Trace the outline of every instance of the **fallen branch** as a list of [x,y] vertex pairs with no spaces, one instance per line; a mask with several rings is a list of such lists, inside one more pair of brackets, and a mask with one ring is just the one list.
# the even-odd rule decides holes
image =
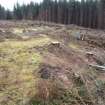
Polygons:
[[105,66],[95,65],[91,64],[88,66],[91,66],[97,69],[105,71]]

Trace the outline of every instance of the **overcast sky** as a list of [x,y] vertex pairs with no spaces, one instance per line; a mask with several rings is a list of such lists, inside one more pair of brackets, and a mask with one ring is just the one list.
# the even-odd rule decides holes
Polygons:
[[30,2],[30,1],[41,2],[43,0],[0,0],[0,4],[6,8],[7,9],[11,9],[12,10],[15,3],[16,5],[17,2],[21,4],[25,3],[26,4]]
[[[30,1],[38,2],[38,3],[42,1],[43,0],[0,0],[0,4],[6,8],[7,9],[8,9],[12,10],[14,6],[14,3],[15,5],[18,1],[19,4],[24,4],[22,3],[26,4],[32,2]],[[79,0],[79,1],[80,1],[81,0]]]

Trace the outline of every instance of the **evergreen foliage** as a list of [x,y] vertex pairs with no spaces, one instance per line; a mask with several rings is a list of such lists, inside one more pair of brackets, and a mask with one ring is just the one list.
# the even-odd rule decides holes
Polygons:
[[81,26],[93,28],[97,28],[104,29],[105,27],[105,1],[103,0],[80,0],[82,1],[74,0],[43,0],[40,4],[32,2],[29,3],[31,4],[24,4],[20,6],[18,3],[15,5],[13,11],[8,10],[4,10],[6,9],[0,5],[0,19],[13,19],[20,20],[24,19],[31,20],[35,20],[51,22],[66,24],[75,24]]

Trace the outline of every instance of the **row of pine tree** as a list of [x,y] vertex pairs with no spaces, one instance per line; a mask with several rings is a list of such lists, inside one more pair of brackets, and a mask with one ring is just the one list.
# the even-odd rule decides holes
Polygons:
[[24,19],[31,20],[35,20],[51,22],[66,24],[75,24],[81,26],[93,28],[97,28],[104,29],[105,27],[105,0],[80,0],[82,1],[74,0],[43,0],[40,4],[32,2],[29,3],[31,4],[24,5],[26,4],[20,5],[17,3],[14,7],[13,11],[7,10],[5,10],[5,8],[1,6],[0,7],[0,19],[15,19],[20,20]]

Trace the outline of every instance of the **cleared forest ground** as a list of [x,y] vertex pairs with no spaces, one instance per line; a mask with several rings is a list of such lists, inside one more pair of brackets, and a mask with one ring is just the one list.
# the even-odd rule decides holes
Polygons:
[[105,101],[105,32],[101,30],[90,29],[76,26],[74,25],[67,25],[69,26],[59,24],[47,23],[42,22],[24,21],[0,21],[0,105],[104,105]]

